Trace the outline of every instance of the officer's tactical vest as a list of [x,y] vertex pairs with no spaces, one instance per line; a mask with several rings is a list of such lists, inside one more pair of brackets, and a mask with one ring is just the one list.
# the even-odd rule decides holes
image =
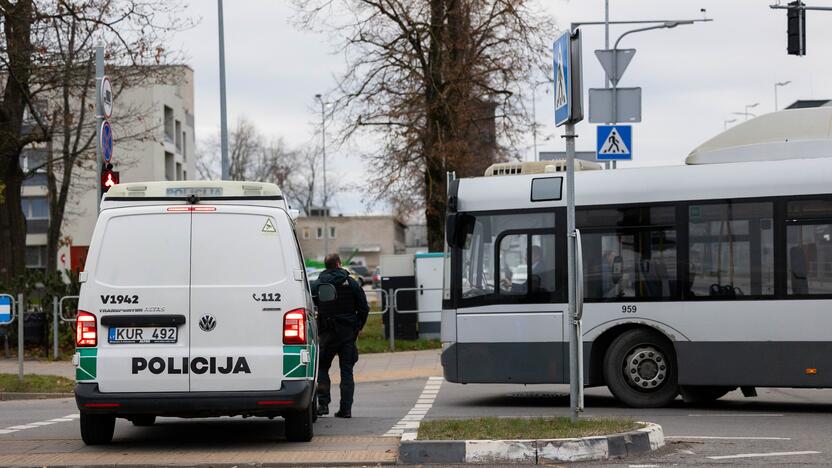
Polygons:
[[328,318],[335,319],[338,324],[355,326],[357,323],[355,297],[348,280],[345,279],[342,284],[334,285],[336,292],[336,298],[332,301],[319,303],[318,308],[319,315],[323,326]]

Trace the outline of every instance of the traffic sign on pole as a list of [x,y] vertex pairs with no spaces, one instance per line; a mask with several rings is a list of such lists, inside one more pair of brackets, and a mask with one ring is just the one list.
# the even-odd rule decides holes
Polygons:
[[632,127],[629,125],[611,125],[607,126],[597,126],[597,160],[601,161],[622,160],[632,160]]
[[100,144],[103,161],[106,163],[111,163],[113,152],[113,136],[111,127],[108,121],[105,120],[101,125],[99,132]]
[[642,118],[641,111],[641,87],[625,88],[591,88],[589,91],[589,122],[591,123],[641,122]]
[[555,102],[555,125],[559,126],[570,123],[576,123],[583,119],[583,114],[581,96],[581,48],[580,31],[575,31],[574,33],[566,32],[555,41],[553,47],[555,86],[554,98]]
[[0,295],[0,324],[7,324],[11,322],[12,318],[12,297],[7,295]]
[[608,79],[615,87],[620,80],[635,54],[636,49],[602,49],[594,51],[605,72]]
[[101,103],[101,108],[104,119],[109,119],[112,113],[114,101],[114,97],[111,83],[109,77],[104,76],[101,81],[101,85],[99,89],[99,99]]

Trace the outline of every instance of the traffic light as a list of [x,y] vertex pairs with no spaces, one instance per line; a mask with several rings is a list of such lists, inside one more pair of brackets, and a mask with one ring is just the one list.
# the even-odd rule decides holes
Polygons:
[[101,177],[100,184],[102,194],[106,193],[110,188],[119,183],[119,172],[113,170],[113,165],[108,163],[103,165],[101,173]]
[[805,21],[806,15],[804,7],[806,5],[800,0],[796,0],[788,3],[787,16],[787,50],[789,55],[793,55],[802,56],[806,54],[806,25]]

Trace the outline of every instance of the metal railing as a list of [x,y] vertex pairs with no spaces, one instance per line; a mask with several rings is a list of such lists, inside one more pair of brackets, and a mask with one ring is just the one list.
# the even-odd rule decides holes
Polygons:
[[423,310],[415,309],[403,310],[399,309],[399,294],[403,292],[419,292],[422,294],[426,291],[443,291],[443,288],[428,288],[418,287],[414,288],[405,288],[391,289],[387,296],[393,298],[388,305],[388,309],[394,312],[388,315],[389,329],[390,352],[395,352],[395,314],[408,314],[429,313],[442,312],[442,310]]

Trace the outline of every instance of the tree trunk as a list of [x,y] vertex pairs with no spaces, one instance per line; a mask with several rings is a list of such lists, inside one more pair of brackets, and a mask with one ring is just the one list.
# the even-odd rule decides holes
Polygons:
[[12,154],[8,151],[2,151],[0,155],[0,177],[5,185],[5,191],[0,204],[0,284],[8,285],[23,274],[25,269],[26,221],[21,208],[21,190],[23,178],[23,174],[18,162],[19,154]]
[[19,163],[20,153],[23,146],[24,136],[22,132],[23,117],[28,95],[32,63],[31,25],[34,20],[32,0],[20,0],[12,7],[5,7],[3,13],[3,32],[6,36],[7,74],[0,110],[0,180],[5,186],[5,192],[0,203],[0,283],[9,284],[24,273],[25,261],[26,222],[21,207],[21,190],[23,179],[23,173]]

